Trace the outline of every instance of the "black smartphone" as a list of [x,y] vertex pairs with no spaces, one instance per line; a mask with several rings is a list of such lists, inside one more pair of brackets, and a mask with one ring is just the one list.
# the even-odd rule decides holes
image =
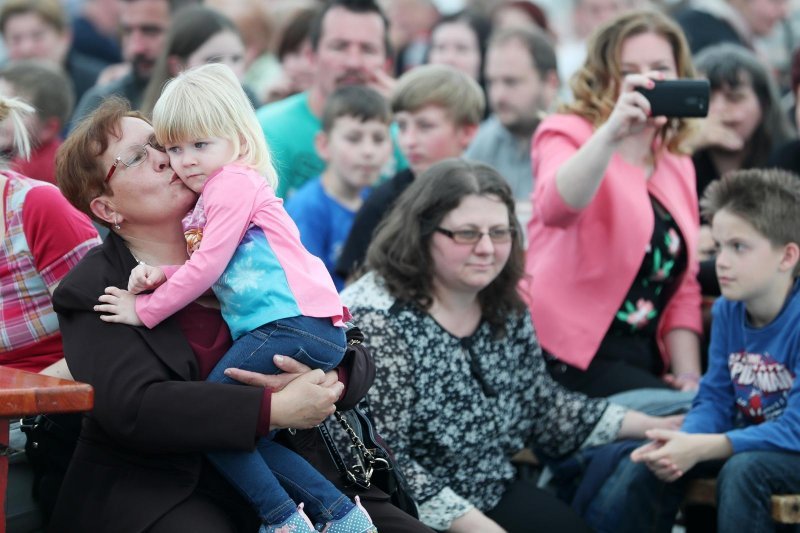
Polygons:
[[706,117],[708,112],[710,93],[710,86],[708,80],[702,79],[677,79],[669,80],[655,81],[655,86],[651,90],[637,86],[636,90],[643,94],[651,104],[652,116],[681,117]]

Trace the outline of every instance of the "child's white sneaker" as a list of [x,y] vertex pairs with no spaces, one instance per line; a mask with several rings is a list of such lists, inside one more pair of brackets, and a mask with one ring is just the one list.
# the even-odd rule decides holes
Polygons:
[[259,533],[318,533],[312,523],[303,510],[304,503],[300,503],[297,508],[296,512],[292,513],[285,521],[280,524],[274,525],[263,524],[259,530]]
[[325,524],[321,533],[377,533],[377,529],[374,525],[369,515],[360,502],[360,500],[357,495],[355,498],[355,507],[352,509],[340,519],[331,521]]

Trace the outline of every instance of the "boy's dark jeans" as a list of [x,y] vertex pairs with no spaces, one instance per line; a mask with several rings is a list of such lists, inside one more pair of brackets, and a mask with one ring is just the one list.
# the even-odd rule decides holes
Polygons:
[[800,454],[787,452],[753,451],[736,454],[724,462],[714,461],[698,464],[684,476],[674,483],[664,483],[657,479],[644,464],[636,464],[625,458],[606,482],[589,508],[586,518],[592,528],[599,532],[670,532],[687,484],[691,479],[717,477],[717,500],[718,532],[746,531],[750,533],[771,532],[776,528],[771,516],[771,495],[800,493]]

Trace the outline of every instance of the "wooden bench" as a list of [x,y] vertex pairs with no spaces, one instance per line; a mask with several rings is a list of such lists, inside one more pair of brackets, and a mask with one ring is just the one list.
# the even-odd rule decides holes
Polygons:
[[0,366],[0,533],[5,533],[5,499],[8,476],[8,442],[9,420],[24,416],[48,413],[63,413],[89,411],[93,404],[93,388],[89,385]]
[[[790,495],[772,495],[772,517],[775,522],[782,524],[800,524],[800,494],[794,494]],[[690,483],[683,504],[716,506],[716,481],[713,479],[699,479]]]

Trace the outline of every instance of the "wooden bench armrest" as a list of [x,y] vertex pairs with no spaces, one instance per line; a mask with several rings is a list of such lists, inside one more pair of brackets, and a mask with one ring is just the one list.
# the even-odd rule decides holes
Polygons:
[[792,495],[772,495],[772,515],[774,520],[779,523],[788,524],[800,524],[800,494]]
[[[792,494],[790,495],[773,495],[771,499],[772,505],[772,517],[775,522],[783,524],[800,524],[800,494]],[[684,500],[684,504],[716,506],[716,479],[697,479],[689,483]]]

